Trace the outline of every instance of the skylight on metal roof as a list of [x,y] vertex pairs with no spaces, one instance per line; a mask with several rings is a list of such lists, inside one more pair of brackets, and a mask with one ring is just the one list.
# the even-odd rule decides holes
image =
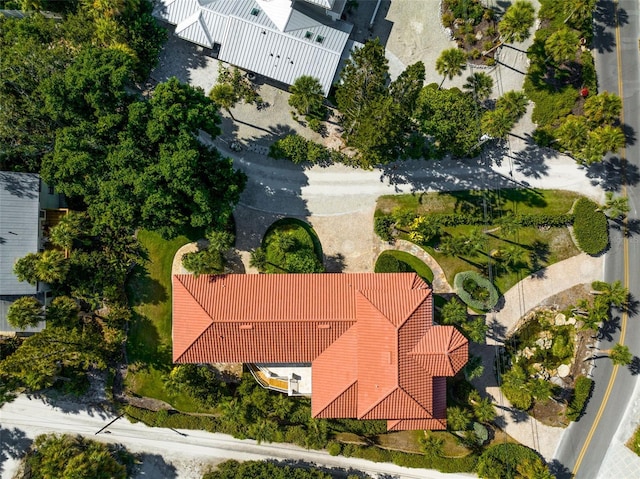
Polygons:
[[256,16],[258,16],[260,12],[260,9],[256,8],[252,8],[251,13],[251,15]]

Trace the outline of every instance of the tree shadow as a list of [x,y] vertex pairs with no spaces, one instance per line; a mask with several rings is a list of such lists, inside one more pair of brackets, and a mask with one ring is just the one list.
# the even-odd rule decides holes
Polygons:
[[177,470],[173,464],[167,462],[161,455],[146,453],[139,454],[136,454],[137,464],[135,467],[135,477],[146,477],[155,478],[174,479],[178,478]]
[[526,146],[523,150],[516,152],[510,156],[516,168],[516,171],[530,178],[539,179],[548,175],[549,166],[546,164],[547,160],[553,158],[554,154],[550,149],[539,147],[529,138]]
[[326,272],[337,273],[342,273],[345,267],[345,259],[344,254],[338,253],[333,255],[325,256],[324,263]]
[[130,306],[136,306],[142,304],[151,304],[156,305],[164,302],[168,300],[168,295],[166,289],[162,283],[156,279],[150,277],[148,270],[143,265],[136,265],[133,270],[132,275],[129,281],[132,281],[130,290],[133,294],[129,294]]
[[637,139],[635,129],[627,123],[623,123],[621,127],[625,136],[627,146],[628,145],[633,145],[635,144]]
[[[170,77],[175,77],[183,83],[192,84],[192,71],[205,68],[211,64],[207,59],[212,57],[212,50],[207,49],[188,41],[182,39],[175,35],[175,26],[159,20],[160,24],[167,29],[167,39],[159,55],[157,65],[150,75],[151,80],[159,83],[167,81]],[[217,65],[212,80],[213,83],[217,75]],[[159,8],[167,8],[163,6]],[[160,4],[163,2],[156,2]]]
[[2,446],[0,449],[0,473],[4,472],[4,463],[10,459],[18,460],[26,454],[30,448],[33,442],[30,438],[28,438],[23,430],[16,428],[11,429],[3,428],[0,424],[0,437],[2,440]]
[[626,222],[620,219],[612,220],[609,222],[611,230],[622,232],[625,238],[630,238],[640,233],[640,219],[633,218],[631,219],[627,218]]
[[526,412],[518,409],[514,407],[509,407],[497,404],[495,404],[496,409],[501,410],[509,414],[512,422],[516,423],[520,423],[527,422],[530,418],[529,414]]
[[556,459],[553,459],[549,464],[548,462],[549,470],[554,478],[559,479],[569,479],[573,478],[573,474],[571,470],[566,466]]
[[507,329],[504,325],[500,323],[494,318],[487,322],[488,329],[487,332],[486,337],[493,340],[497,342],[503,343],[506,337]]
[[40,180],[37,174],[29,173],[0,172],[0,184],[5,191],[11,195],[23,199],[34,199],[39,197]]
[[592,186],[599,186],[606,191],[618,191],[623,183],[633,186],[640,182],[640,170],[637,166],[616,155],[612,155],[601,162],[595,163],[586,167],[586,176],[590,178]]
[[640,358],[637,356],[633,356],[631,363],[627,366],[632,376],[636,376],[640,374]]
[[620,318],[619,316],[615,316],[609,320],[604,322],[597,332],[597,340],[605,340],[610,342],[614,340],[614,337],[619,330],[621,329]]

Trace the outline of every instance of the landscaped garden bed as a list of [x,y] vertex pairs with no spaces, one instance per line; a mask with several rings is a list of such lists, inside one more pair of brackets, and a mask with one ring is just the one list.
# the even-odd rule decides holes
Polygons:
[[495,48],[499,43],[498,25],[495,14],[492,10],[483,6],[481,0],[442,0],[441,18],[443,26],[449,30],[460,48],[464,51],[469,62],[478,64],[495,65],[494,57]]
[[420,259],[406,252],[394,250],[388,250],[382,252],[377,259],[374,268],[374,272],[379,273],[414,272],[430,284],[433,280],[433,273],[429,267]]
[[267,273],[305,273],[324,272],[322,247],[319,239],[312,227],[303,221],[293,218],[284,218],[272,224],[264,235],[261,247],[252,252],[251,264],[262,272]]
[[573,215],[569,213],[579,194],[566,191],[525,189],[527,190],[469,191],[384,196],[379,198],[376,211],[376,233],[387,233],[387,239],[400,238],[414,242],[435,258],[443,269],[450,285],[458,273],[472,271],[487,277],[490,264],[493,282],[499,293],[503,293],[523,278],[545,267],[579,253],[566,226],[572,223]]

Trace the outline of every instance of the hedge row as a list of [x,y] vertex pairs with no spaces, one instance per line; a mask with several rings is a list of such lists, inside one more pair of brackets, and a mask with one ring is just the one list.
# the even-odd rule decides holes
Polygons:
[[580,249],[585,252],[591,255],[596,255],[605,250],[609,243],[608,226],[606,215],[602,212],[598,211],[599,205],[596,203],[586,198],[581,198],[576,201],[574,208],[574,235]]
[[575,387],[572,399],[567,409],[566,416],[570,421],[577,421],[582,415],[587,402],[591,395],[594,383],[593,380],[585,376],[579,376],[576,380]]
[[523,445],[510,443],[503,443],[494,445],[487,448],[480,457],[478,463],[477,473],[480,478],[490,478],[513,479],[531,476],[521,476],[518,470],[522,464],[529,463],[532,465],[537,465],[541,473],[541,477],[554,477],[543,475],[541,469],[546,468],[542,459],[537,452]]
[[[399,466],[405,467],[429,469],[435,469],[445,473],[475,472],[478,458],[474,453],[463,457],[455,457],[451,458],[438,456],[428,456],[420,454],[414,454],[397,451],[392,451],[372,446],[359,446],[352,444],[344,444],[341,451],[343,456],[360,458],[376,462],[391,462]],[[333,453],[337,449],[333,446]]]
[[[574,222],[574,214],[560,214],[556,215],[546,214],[519,214],[514,216],[514,222],[523,227],[563,227],[570,225]],[[464,213],[453,213],[451,214],[433,214],[428,216],[430,222],[438,227],[449,227],[463,225],[485,225],[483,216]],[[392,229],[396,223],[400,222],[400,218],[395,218],[390,215],[375,216],[374,223],[374,229],[376,234],[384,241],[393,241]],[[411,218],[402,218],[402,222],[409,224],[418,216]]]
[[[494,308],[498,302],[499,296],[498,292],[492,283],[485,277],[474,271],[466,271],[457,274],[454,279],[454,286],[458,295],[463,302],[472,308],[483,311],[488,311]],[[471,296],[471,293],[465,290],[464,286],[465,280],[471,280],[475,282],[478,287],[487,289],[489,293],[489,298],[485,301],[478,301]]]

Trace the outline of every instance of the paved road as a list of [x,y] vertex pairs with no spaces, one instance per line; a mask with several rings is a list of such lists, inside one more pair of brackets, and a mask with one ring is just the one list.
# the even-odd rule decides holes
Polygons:
[[[94,434],[114,419],[113,415],[97,411],[87,411],[85,406],[72,405],[64,410],[53,407],[40,400],[20,396],[14,402],[7,404],[0,410],[2,447],[0,451],[0,472],[3,479],[13,477],[17,463],[9,458],[24,451],[33,437],[45,433],[62,433],[79,434],[106,442],[123,444],[132,452],[154,455],[160,455],[168,462],[187,461],[202,464],[232,459],[241,460],[262,460],[271,459],[309,462],[325,467],[360,470],[376,477],[404,479],[468,479],[474,476],[462,474],[444,474],[430,470],[405,468],[385,463],[374,463],[369,461],[339,456],[334,457],[323,451],[308,450],[288,444],[257,444],[252,440],[238,440],[227,435],[187,430],[178,431],[164,428],[150,428],[140,423],[132,424],[123,418],[116,421],[100,434]],[[184,471],[167,466],[162,470],[157,465],[155,470],[140,471],[138,478],[152,477],[164,479],[202,477],[198,471]]]
[[[624,102],[624,121],[628,127],[630,140],[625,155],[630,164],[625,167],[629,184],[626,189],[631,208],[629,220],[636,231],[630,236],[626,245],[622,233],[614,231],[611,238],[611,249],[606,258],[605,277],[607,281],[621,280],[626,283],[635,299],[640,299],[640,235],[636,223],[639,219],[640,195],[637,174],[640,163],[640,146],[637,139],[640,129],[640,67],[638,45],[640,35],[639,0],[599,0],[596,14],[596,65],[598,73],[599,89],[621,94]],[[627,438],[621,438],[616,434],[619,427],[627,427],[622,418],[628,406],[632,406],[638,376],[625,367],[614,369],[610,361],[605,358],[597,361],[594,376],[596,383],[593,396],[583,418],[568,429],[556,453],[559,469],[567,478],[570,471],[575,472],[577,478],[640,477],[638,463],[629,462],[625,469],[617,471],[615,476],[611,475],[612,469],[604,464],[605,455],[610,457],[627,453],[622,449]],[[627,322],[620,314],[620,328],[603,338],[600,349],[607,349],[624,335],[624,341],[635,355],[640,355],[640,323],[632,314]],[[616,12],[619,27],[616,33]],[[609,389],[612,374],[615,380]]]

